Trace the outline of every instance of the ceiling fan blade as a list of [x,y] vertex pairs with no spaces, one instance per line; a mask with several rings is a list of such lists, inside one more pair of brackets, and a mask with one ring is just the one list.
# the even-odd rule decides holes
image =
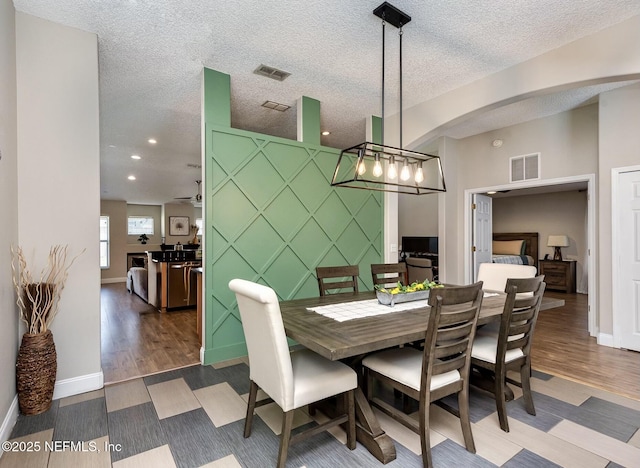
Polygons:
[[180,200],[190,200],[195,197],[176,197],[173,199]]

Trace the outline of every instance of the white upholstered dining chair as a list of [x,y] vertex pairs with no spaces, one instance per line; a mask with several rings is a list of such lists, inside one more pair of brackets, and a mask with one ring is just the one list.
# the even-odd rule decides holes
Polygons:
[[[241,279],[232,279],[228,286],[236,295],[249,356],[250,392],[244,430],[244,437],[250,437],[253,415],[255,408],[274,401],[284,412],[277,467],[285,467],[289,445],[339,424],[347,423],[347,446],[352,450],[356,448],[354,390],[357,386],[357,375],[355,371],[341,362],[329,360],[309,350],[303,350],[290,353],[276,293],[269,287]],[[344,394],[345,398],[344,408],[346,412],[320,425],[291,436],[294,410],[339,394]],[[258,387],[262,389],[270,398],[256,403]]]
[[481,263],[479,267],[477,280],[483,282],[483,289],[504,292],[508,278],[532,278],[536,276],[537,270],[535,266],[531,265],[501,264],[499,263]]
[[[470,423],[468,393],[471,346],[483,297],[482,282],[467,286],[453,286],[431,290],[429,301],[431,307],[425,339],[424,350],[408,347],[391,349],[368,355],[362,362],[368,398],[371,404],[420,435],[423,466],[432,467],[429,432],[429,411],[431,403],[451,394],[457,394],[459,411],[442,404],[444,408],[460,418],[466,448],[469,452],[476,453]],[[375,380],[419,401],[419,416],[417,421],[375,394]]]
[[[498,331],[493,327],[483,327],[478,329],[472,348],[471,357],[472,369],[485,378],[489,375],[492,379],[493,386],[481,386],[480,388],[493,394],[495,398],[500,426],[503,431],[510,432],[506,411],[505,393],[506,381],[522,388],[526,411],[532,415],[536,414],[530,385],[531,365],[530,353],[534,331],[545,287],[544,275],[533,278],[512,278],[507,280],[506,289],[507,295]],[[520,383],[507,377],[507,370],[520,371]]]

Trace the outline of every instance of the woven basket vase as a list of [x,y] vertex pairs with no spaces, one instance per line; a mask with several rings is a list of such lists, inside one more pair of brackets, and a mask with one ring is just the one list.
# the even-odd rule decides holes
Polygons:
[[16,364],[16,376],[19,407],[21,412],[26,415],[35,415],[47,411],[51,406],[57,370],[57,357],[52,332],[48,329],[46,332],[37,334],[24,334],[19,351]]

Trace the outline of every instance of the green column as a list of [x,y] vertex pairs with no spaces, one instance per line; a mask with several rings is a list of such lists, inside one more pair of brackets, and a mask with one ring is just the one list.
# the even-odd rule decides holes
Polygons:
[[231,113],[230,76],[220,72],[206,68],[204,68],[204,90],[203,94],[204,104],[205,128],[211,125],[231,126]]
[[320,119],[320,101],[302,95],[298,103],[297,125],[298,129],[297,141],[298,141],[310,144],[320,145],[321,130]]

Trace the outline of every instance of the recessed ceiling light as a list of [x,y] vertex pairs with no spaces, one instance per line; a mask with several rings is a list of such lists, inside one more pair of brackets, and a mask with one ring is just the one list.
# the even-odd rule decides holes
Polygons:
[[330,135],[331,132],[327,131],[323,131],[321,134],[325,136]]
[[152,144],[156,144],[157,142],[157,140],[156,139],[150,138],[149,140],[148,138],[148,143]]
[[116,148],[116,145],[111,144],[107,146],[110,148]]
[[129,175],[128,178],[128,180],[136,180],[136,177],[133,175]]
[[133,155],[131,155],[131,159],[138,160],[142,159],[140,158],[142,157],[136,154]]
[[488,191],[487,193],[488,195],[492,195],[498,193],[495,191]]

